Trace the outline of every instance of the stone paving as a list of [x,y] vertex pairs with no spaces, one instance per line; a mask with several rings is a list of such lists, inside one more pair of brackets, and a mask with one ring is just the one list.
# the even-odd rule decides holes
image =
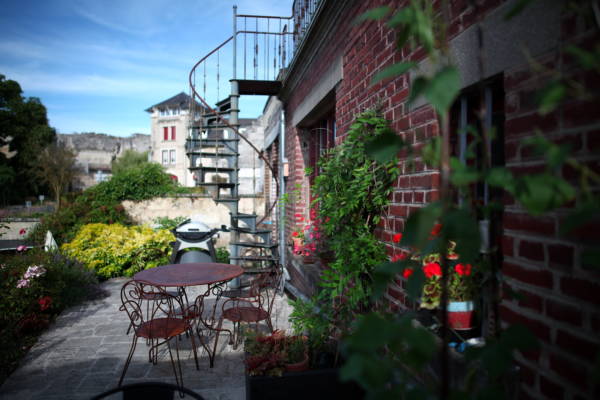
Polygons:
[[[103,283],[102,287],[111,295],[64,311],[30,351],[19,367],[0,388],[0,399],[45,399],[49,400],[86,399],[116,386],[131,344],[131,335],[126,334],[129,323],[126,313],[119,311],[120,301],[120,289],[126,278],[116,278]],[[183,373],[184,386],[198,393],[208,400],[245,400],[245,384],[242,345],[235,350],[227,344],[228,335],[221,335],[213,369],[209,368],[208,356],[200,345],[198,354],[200,370],[196,370],[189,338],[184,337],[178,344]],[[144,342],[140,339],[123,384],[150,381],[157,381],[175,384],[175,379],[165,346],[161,346],[158,365],[148,363],[148,352]],[[286,297],[279,295],[275,302],[272,319],[274,328],[288,329],[288,317],[291,310]],[[187,291],[192,297],[195,293]]]

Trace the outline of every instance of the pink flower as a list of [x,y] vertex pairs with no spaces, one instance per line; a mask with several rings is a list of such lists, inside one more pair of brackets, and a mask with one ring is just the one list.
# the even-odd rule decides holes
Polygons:
[[394,243],[399,243],[401,241],[402,235],[401,233],[396,233],[398,234],[393,235],[393,238],[392,239]]
[[27,279],[22,279],[18,281],[16,287],[19,288],[24,288],[29,287],[30,283],[31,282]]
[[20,229],[19,233],[20,235],[24,235],[26,233],[26,229],[25,228],[21,228],[23,229]]
[[429,279],[435,276],[441,276],[442,273],[440,265],[437,263],[433,262],[428,264],[427,264],[423,267],[423,271],[427,279]]
[[19,245],[16,249],[17,252],[21,252],[27,250],[27,246],[23,245]]

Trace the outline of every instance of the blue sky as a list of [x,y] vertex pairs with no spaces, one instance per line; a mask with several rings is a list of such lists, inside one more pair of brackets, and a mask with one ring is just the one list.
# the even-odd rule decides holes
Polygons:
[[[118,136],[127,136],[134,132],[149,133],[149,115],[145,109],[182,91],[188,93],[188,74],[195,62],[232,34],[232,5],[238,4],[238,13],[265,15],[291,15],[292,0],[90,0],[1,0],[0,5],[0,73],[20,83],[25,95],[39,97],[48,110],[50,124],[60,133],[87,132],[105,133]],[[258,117],[265,101],[258,101],[246,98],[241,101],[241,117]],[[221,55],[221,64],[227,63],[231,53]],[[221,86],[221,97],[229,90]]]

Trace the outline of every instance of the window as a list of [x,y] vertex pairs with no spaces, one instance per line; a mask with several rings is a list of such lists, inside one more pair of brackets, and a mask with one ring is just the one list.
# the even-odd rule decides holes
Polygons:
[[171,126],[171,140],[176,140],[176,126]]
[[167,141],[169,137],[168,134],[168,127],[163,127],[163,140],[166,141]]
[[176,164],[176,150],[170,150],[170,163],[172,164]]
[[169,151],[167,150],[162,150],[162,163],[163,165],[167,165],[169,162]]
[[[484,151],[490,154],[490,167],[504,166],[504,99],[503,76],[499,75],[463,90],[461,94],[452,107],[450,115],[450,125],[452,153],[464,163],[479,169],[484,167]],[[483,206],[490,209],[488,216],[478,215],[482,240],[487,246],[483,245],[482,249],[497,249],[488,253],[493,265],[498,267],[502,265],[502,212],[501,207],[489,207],[493,204],[502,205],[502,190],[490,187],[482,181],[471,187],[468,194],[455,198],[458,204],[469,201],[478,206]],[[496,304],[490,303],[490,296],[484,296],[484,303],[482,309],[482,322],[481,331],[484,336],[492,334],[498,323],[497,318]],[[484,129],[489,133],[487,143],[483,143],[483,137],[477,138]],[[484,118],[479,118],[480,110],[484,111]]]
[[[318,161],[323,154],[329,149],[335,146],[335,131],[336,127],[335,120],[335,113],[332,112],[315,123],[309,130],[310,139],[309,158],[309,166],[318,173],[317,166]],[[314,173],[311,177],[311,185],[314,184],[313,180],[316,175]]]

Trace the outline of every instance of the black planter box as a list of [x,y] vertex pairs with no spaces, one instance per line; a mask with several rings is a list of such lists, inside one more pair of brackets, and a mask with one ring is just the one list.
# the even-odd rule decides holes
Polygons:
[[339,368],[329,368],[327,369],[321,369],[309,370],[301,372],[289,372],[285,373],[280,377],[258,376],[252,376],[246,375],[246,400],[307,400],[327,399],[362,400],[365,396],[364,391],[354,382],[341,382],[339,378]]

